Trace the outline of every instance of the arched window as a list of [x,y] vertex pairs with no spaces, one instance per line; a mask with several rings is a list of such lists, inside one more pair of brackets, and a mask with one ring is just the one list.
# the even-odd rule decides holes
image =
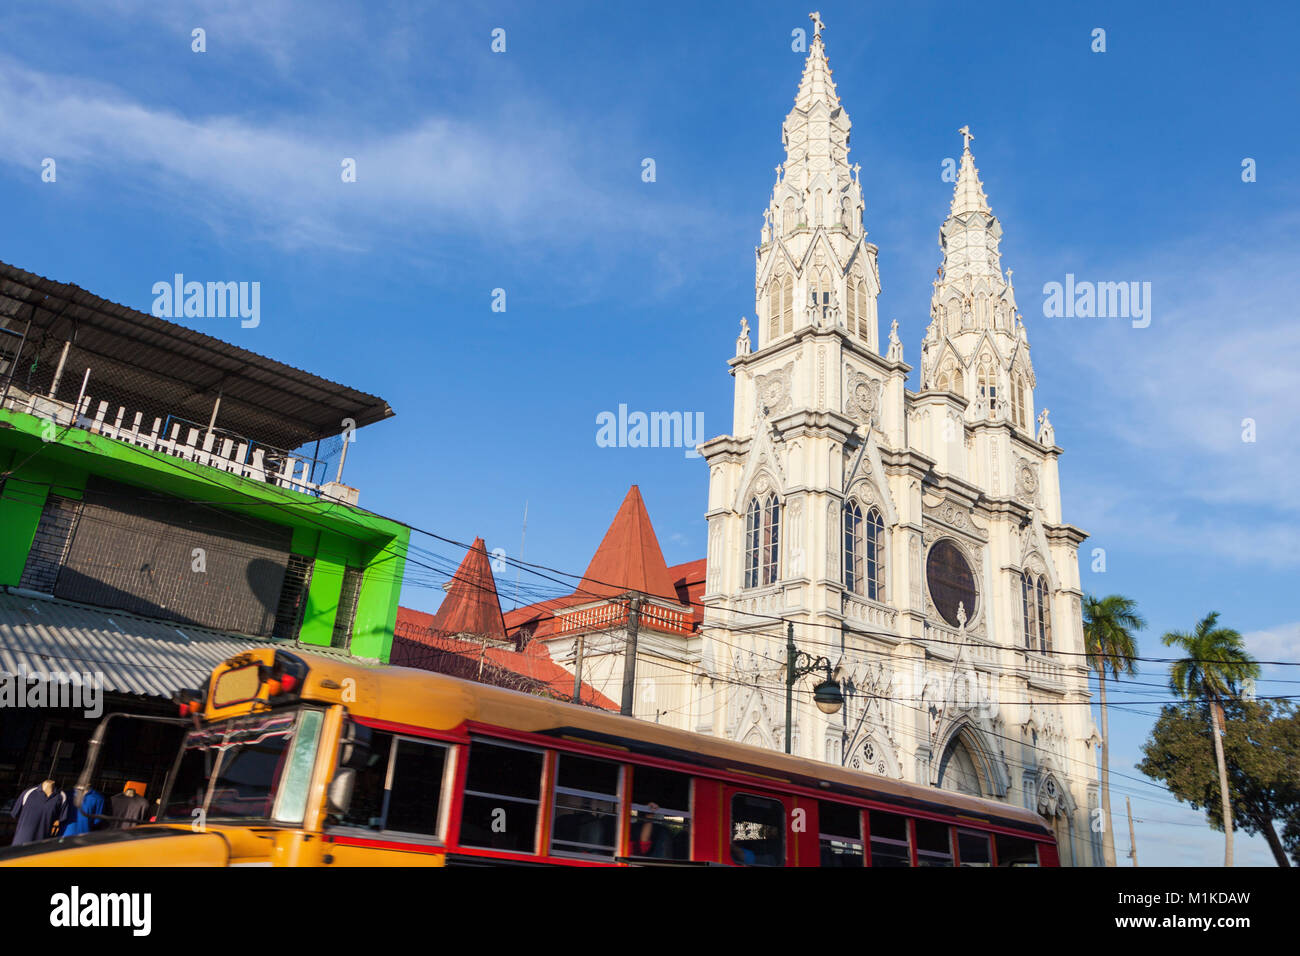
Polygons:
[[777,498],[773,493],[762,504],[757,497],[752,499],[747,510],[746,526],[745,587],[752,588],[776,583],[778,579],[778,569],[780,506]]
[[768,330],[767,341],[771,343],[779,334],[780,308],[780,287],[778,278],[773,277],[769,284],[768,295]]
[[848,281],[845,308],[846,327],[851,335],[857,327],[858,315],[857,305],[858,297],[856,289],[857,285],[857,278],[850,274]]
[[795,230],[797,223],[796,205],[793,197],[787,197],[783,205],[783,234],[787,235]]
[[884,525],[882,516],[877,508],[871,507],[864,518],[860,505],[851,500],[846,503],[844,510],[844,584],[847,591],[878,601],[884,601]]
[[1039,610],[1039,641],[1040,649],[1043,654],[1048,654],[1052,651],[1051,636],[1051,628],[1050,597],[1046,575],[1039,577],[1036,583],[1037,593],[1037,602]]
[[815,307],[817,315],[824,319],[826,311],[829,307],[832,284],[831,272],[828,268],[823,267],[817,271],[814,284],[811,290],[812,303]]
[[857,503],[850,500],[845,504],[843,515],[844,556],[843,571],[843,584],[850,593],[862,594],[863,586],[863,544],[862,513]]
[[993,412],[997,404],[997,394],[996,371],[990,364],[981,364],[978,373],[978,396],[984,400],[989,412]]
[[791,274],[787,273],[782,281],[782,324],[783,334],[788,334],[793,331],[793,279]]
[[846,228],[850,228],[852,214],[850,200],[846,195],[841,202],[841,224]]
[[1025,427],[1026,423],[1025,394],[1025,388],[1023,376],[1016,375],[1013,390],[1013,415],[1015,423],[1020,427]]
[[1050,594],[1046,575],[1035,575],[1025,571],[1021,576],[1023,624],[1026,649],[1039,651],[1044,654],[1051,653]]
[[948,365],[939,376],[935,386],[936,390],[950,392],[960,395],[964,395],[964,382],[961,370]]
[[883,519],[878,509],[873,506],[867,514],[865,523],[866,531],[866,575],[867,595],[871,600],[884,601],[885,544]]
[[870,329],[875,327],[875,318],[874,303],[868,296],[866,283],[860,280],[857,284],[856,293],[858,301],[858,335],[864,341],[870,341]]

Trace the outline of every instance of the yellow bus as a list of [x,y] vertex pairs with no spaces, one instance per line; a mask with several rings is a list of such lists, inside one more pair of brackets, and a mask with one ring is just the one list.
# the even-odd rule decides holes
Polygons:
[[[1057,866],[1053,833],[1039,815],[1013,806],[865,774],[583,707],[425,672],[268,647],[243,653],[217,666],[204,689],[176,695],[187,732],[164,789],[156,820],[55,839],[0,850],[0,866],[352,866],[539,865],[574,866]],[[97,729],[74,800],[91,785],[109,724],[117,715],[109,715]]]

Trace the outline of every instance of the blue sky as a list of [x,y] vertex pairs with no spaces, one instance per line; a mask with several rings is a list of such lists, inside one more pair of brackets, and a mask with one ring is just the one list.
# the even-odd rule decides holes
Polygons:
[[[261,282],[262,324],[245,330],[233,319],[190,319],[193,327],[388,399],[398,417],[360,432],[346,469],[367,507],[460,541],[479,535],[516,557],[528,502],[527,559],[580,573],[630,484],[639,483],[670,564],[704,556],[706,467],[677,449],[598,448],[595,416],[619,408],[703,413],[708,436],[730,430],[731,381],[726,368],[741,315],[753,316],[753,253],[802,62],[790,31],[808,26],[806,6],[655,4],[354,4],[229,0],[211,3],[8,2],[0,13],[0,259],[148,311],[153,283],[170,277]],[[823,5],[827,53],[853,126],[850,161],[862,164],[866,229],[880,248],[882,331],[897,317],[907,360],[917,366],[951,185],[939,179],[966,123],[989,200],[1004,226],[1003,267],[1012,267],[1038,379],[1037,407],[1049,407],[1059,440],[1065,519],[1091,532],[1082,561],[1085,589],[1136,597],[1150,622],[1142,654],[1167,657],[1158,636],[1218,609],[1261,659],[1300,661],[1300,612],[1293,597],[1300,556],[1299,336],[1292,283],[1297,257],[1297,8],[1283,3],[1223,9],[1196,3],[983,4]],[[1142,864],[1221,863],[1223,841],[1132,769],[1157,705],[1133,702],[1112,714],[1115,809],[1133,794]],[[1041,287],[1070,273],[1083,280],[1152,282],[1152,325],[1138,330],[1122,319],[1044,318]],[[1164,666],[1151,662],[1115,702],[1163,700]],[[431,610],[441,597],[438,574],[412,569],[403,603]],[[1270,864],[1263,841],[1240,839],[1240,861]],[[1106,549],[1106,573],[1089,570],[1091,548]],[[454,564],[456,549],[423,539],[419,543]],[[341,182],[342,159],[356,159],[357,182]],[[206,29],[207,52],[191,52],[193,28]],[[1267,677],[1300,682],[1297,668],[1272,668]],[[56,159],[57,181],[41,182],[43,158]],[[1106,53],[1090,51],[1095,27],[1106,29]],[[1256,160],[1257,182],[1242,183],[1241,162]],[[506,53],[489,49],[496,27],[506,29]],[[1290,693],[1295,684],[1263,683],[1261,694]],[[1255,420],[1256,442],[1242,442],[1242,419]],[[644,158],[655,159],[656,181],[641,181]],[[556,588],[523,580],[521,597]],[[496,288],[506,290],[506,312],[491,311]]]

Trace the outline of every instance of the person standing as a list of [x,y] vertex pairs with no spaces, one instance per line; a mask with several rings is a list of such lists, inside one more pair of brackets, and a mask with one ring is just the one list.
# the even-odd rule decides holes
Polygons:
[[20,845],[53,837],[63,817],[67,803],[66,794],[58,788],[54,780],[49,779],[23,792],[14,803],[10,814],[18,820],[11,845]]
[[88,833],[101,828],[103,823],[96,818],[103,813],[105,799],[103,795],[92,787],[85,791],[79,808],[75,808],[75,813],[72,820],[63,828],[61,836],[70,836]]

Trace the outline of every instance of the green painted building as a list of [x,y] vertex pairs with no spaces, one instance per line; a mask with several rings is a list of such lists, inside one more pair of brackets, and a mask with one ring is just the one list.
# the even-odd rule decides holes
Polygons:
[[386,662],[390,653],[410,528],[359,508],[359,491],[340,481],[355,430],[393,416],[387,402],[189,329],[0,263],[0,588],[265,640],[297,641]]

